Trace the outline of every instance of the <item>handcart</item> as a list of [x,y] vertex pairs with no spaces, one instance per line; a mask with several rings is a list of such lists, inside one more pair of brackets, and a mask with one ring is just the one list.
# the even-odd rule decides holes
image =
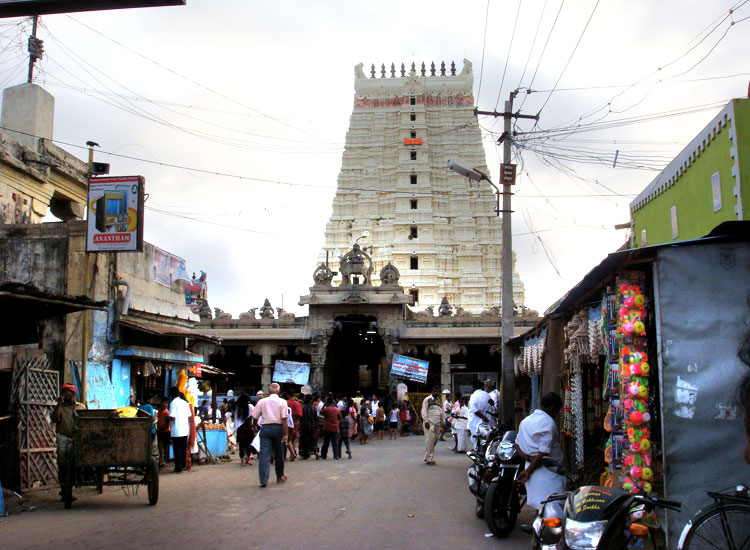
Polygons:
[[[146,485],[148,490],[148,501],[151,506],[158,502],[159,486],[159,469],[158,460],[152,456],[152,417],[139,409],[136,416],[131,418],[121,417],[112,409],[78,410],[78,431],[74,440],[74,447],[77,476],[76,486],[97,486],[100,493],[105,485],[129,486],[134,485]],[[65,503],[66,508],[71,507],[67,499]]]

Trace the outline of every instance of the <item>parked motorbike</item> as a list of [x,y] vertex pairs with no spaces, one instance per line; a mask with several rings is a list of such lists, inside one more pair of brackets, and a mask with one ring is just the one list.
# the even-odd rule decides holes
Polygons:
[[480,518],[484,518],[484,503],[488,486],[494,476],[494,472],[489,467],[490,465],[486,459],[488,450],[499,444],[504,427],[496,428],[492,428],[488,423],[483,423],[479,426],[477,435],[474,436],[477,441],[476,449],[466,452],[473,462],[467,471],[467,476],[470,492],[476,496],[475,514]]
[[517,516],[526,500],[525,486],[518,484],[516,480],[525,463],[518,454],[515,447],[517,431],[506,431],[502,438],[494,441],[486,448],[485,459],[488,471],[492,472],[493,476],[488,485],[484,500],[484,518],[492,534],[499,538],[505,538],[512,532],[516,524]]
[[[636,544],[638,539],[649,535],[649,528],[638,521],[656,507],[660,507],[680,511],[681,503],[664,499],[650,495],[637,495],[615,488],[595,486],[584,486],[570,492],[550,495],[538,512],[532,526],[522,525],[523,531],[534,536],[535,540],[533,549],[540,550],[624,550]],[[543,466],[562,474],[564,473],[558,464],[548,459],[543,459]],[[547,507],[558,507],[564,502],[562,517],[556,517]]]

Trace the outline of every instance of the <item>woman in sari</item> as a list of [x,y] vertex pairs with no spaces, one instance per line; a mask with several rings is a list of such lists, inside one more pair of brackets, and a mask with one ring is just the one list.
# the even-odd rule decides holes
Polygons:
[[236,436],[241,466],[252,465],[252,456],[251,445],[255,432],[251,415],[253,407],[250,402],[249,397],[243,393],[238,399],[234,408],[234,428]]

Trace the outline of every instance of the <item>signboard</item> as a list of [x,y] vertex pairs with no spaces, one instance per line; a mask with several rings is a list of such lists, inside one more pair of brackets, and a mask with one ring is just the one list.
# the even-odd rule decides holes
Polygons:
[[193,365],[188,367],[188,374],[189,376],[193,376],[197,378],[201,378],[202,376],[202,365],[201,363],[197,363]]
[[391,376],[405,379],[421,383],[426,383],[427,376],[429,368],[429,361],[412,358],[394,354],[391,371]]
[[87,252],[116,252],[143,251],[143,243],[144,178],[139,176],[91,178],[89,184],[87,222]]
[[280,383],[289,383],[299,385],[303,385],[308,384],[310,372],[310,363],[278,360],[276,360],[272,381]]
[[178,279],[191,280],[187,273],[185,260],[158,248],[154,247],[153,260],[153,280],[163,285],[170,287]]
[[185,5],[186,0],[0,0],[0,18],[63,13],[130,8],[170,6]]

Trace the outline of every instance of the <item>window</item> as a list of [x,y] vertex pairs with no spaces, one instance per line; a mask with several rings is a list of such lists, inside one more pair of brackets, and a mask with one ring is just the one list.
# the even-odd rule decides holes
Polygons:
[[415,139],[417,136],[417,134],[415,130],[411,130],[413,131],[410,131],[410,137],[411,139]]
[[415,113],[411,113],[410,116],[410,121],[415,122],[416,120],[416,115]]
[[412,210],[416,210],[418,206],[418,201],[415,199],[411,199],[410,202],[410,207]]
[[679,234],[678,228],[677,213],[677,209],[676,205],[673,205],[670,210],[672,237],[674,239],[678,238]]
[[411,226],[410,229],[410,233],[409,237],[412,239],[414,239],[418,237],[418,228],[415,226]]
[[415,305],[415,306],[419,304],[419,293],[418,289],[409,289],[409,295],[411,296],[413,304],[411,305]]
[[410,99],[410,105],[416,105],[416,98],[413,96],[411,96]]
[[641,246],[647,246],[647,233],[646,229],[643,229],[641,233]]
[[410,259],[410,269],[413,270],[417,270],[419,269],[418,264],[418,257],[413,255]]
[[410,174],[410,184],[415,185],[417,184],[418,178],[417,174]]
[[417,160],[417,152],[415,151],[410,151],[410,160],[415,161]]

